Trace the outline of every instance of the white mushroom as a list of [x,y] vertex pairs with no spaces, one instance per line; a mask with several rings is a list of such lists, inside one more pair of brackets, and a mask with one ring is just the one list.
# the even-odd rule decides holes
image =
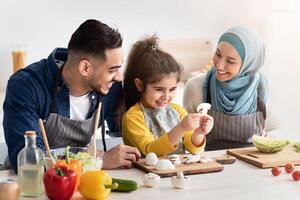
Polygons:
[[197,108],[197,112],[200,113],[207,114],[208,110],[211,108],[211,104],[207,103],[203,103],[199,104]]
[[176,166],[178,166],[182,164],[182,162],[179,158],[173,161],[171,159],[172,164]]
[[190,154],[186,155],[182,158],[182,162],[185,164],[195,163],[199,161],[201,157],[201,154],[199,153],[195,153],[197,154]]
[[182,171],[178,171],[177,174],[177,178],[179,179],[183,179],[184,177],[184,175]]
[[173,154],[168,157],[169,159],[172,163],[173,164],[176,166],[180,165],[182,162],[179,155],[175,154]]
[[185,187],[190,180],[189,177],[185,177],[182,171],[178,171],[177,174],[177,176],[173,176],[171,180],[172,184],[174,188],[181,189],[185,188]]
[[205,163],[213,161],[213,159],[209,157],[202,156],[200,160],[198,161],[201,163]]
[[203,158],[202,158],[198,161],[201,163],[207,163],[209,161],[207,159]]
[[156,174],[152,173],[147,173],[149,174],[145,174],[142,178],[143,184],[148,187],[154,187],[156,185],[160,182],[160,176]]
[[177,154],[172,154],[167,157],[171,160],[172,159],[177,159],[181,157]]
[[154,167],[158,170],[171,170],[175,169],[175,167],[170,160],[166,159],[161,159],[156,163],[158,164]]
[[158,160],[158,158],[156,154],[152,152],[150,153],[148,153],[146,157],[146,164],[150,166],[155,166],[157,164]]

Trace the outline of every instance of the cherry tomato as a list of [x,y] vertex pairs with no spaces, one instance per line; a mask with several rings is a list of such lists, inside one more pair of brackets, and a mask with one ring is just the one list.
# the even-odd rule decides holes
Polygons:
[[300,179],[300,171],[299,170],[295,170],[292,174],[292,176],[295,181],[299,181]]
[[293,172],[295,168],[293,164],[291,163],[287,163],[285,166],[285,170],[288,174],[289,173]]
[[272,171],[273,176],[277,176],[280,175],[281,171],[279,168],[280,167],[272,167],[271,173]]

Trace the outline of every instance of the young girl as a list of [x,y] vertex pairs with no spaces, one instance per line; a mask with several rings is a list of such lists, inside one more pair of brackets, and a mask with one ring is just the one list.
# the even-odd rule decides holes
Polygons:
[[171,153],[184,153],[185,149],[191,153],[202,151],[205,145],[205,136],[212,129],[213,123],[213,119],[209,115],[196,113],[189,114],[180,106],[171,102],[175,95],[176,88],[179,81],[181,70],[180,66],[172,56],[157,47],[158,38],[154,36],[141,41],[136,42],[131,50],[127,63],[124,80],[125,104],[127,112],[124,114],[122,124],[123,139],[125,144],[137,147],[144,156],[151,152],[156,153],[159,157]]

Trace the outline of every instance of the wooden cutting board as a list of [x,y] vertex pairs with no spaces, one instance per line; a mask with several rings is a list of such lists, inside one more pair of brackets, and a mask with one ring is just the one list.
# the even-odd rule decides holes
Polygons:
[[261,168],[268,168],[276,166],[284,166],[289,162],[293,163],[295,165],[300,165],[300,153],[295,152],[294,148],[293,148],[292,144],[285,147],[282,151],[275,153],[264,153],[260,152],[254,147],[231,149],[227,150],[227,154],[249,163]]
[[157,174],[161,176],[162,177],[169,177],[174,176],[176,175],[178,171],[183,171],[184,175],[197,174],[214,172],[218,172],[223,170],[223,165],[220,164],[215,161],[211,161],[206,163],[200,163],[184,164],[177,166],[176,166],[174,170],[156,170],[154,166],[150,166],[146,165],[145,160],[146,159],[140,159],[136,164],[135,162],[135,167],[145,172],[149,173],[149,172]]

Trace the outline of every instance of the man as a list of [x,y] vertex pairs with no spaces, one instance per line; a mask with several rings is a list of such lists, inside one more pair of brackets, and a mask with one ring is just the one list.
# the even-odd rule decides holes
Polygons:
[[[92,136],[95,119],[95,113],[99,101],[102,101],[102,114],[100,122],[102,125],[105,118],[110,129],[115,129],[116,125],[115,117],[116,113],[117,101],[121,98],[122,92],[121,78],[120,68],[123,61],[122,38],[118,31],[96,20],[86,20],[73,34],[68,45],[68,49],[58,48],[51,53],[48,58],[32,64],[12,75],[8,82],[4,104],[4,116],[3,123],[5,138],[8,148],[9,160],[13,168],[17,171],[17,157],[18,153],[24,146],[24,132],[30,130],[34,130],[38,133],[37,144],[40,148],[44,148],[38,124],[38,118],[43,119],[47,135],[49,142],[50,148],[64,147],[68,145],[73,146],[85,146],[89,144]],[[119,145],[104,153],[103,168],[109,169],[123,167],[131,167],[134,162],[139,159],[140,154],[136,148],[123,145]]]

